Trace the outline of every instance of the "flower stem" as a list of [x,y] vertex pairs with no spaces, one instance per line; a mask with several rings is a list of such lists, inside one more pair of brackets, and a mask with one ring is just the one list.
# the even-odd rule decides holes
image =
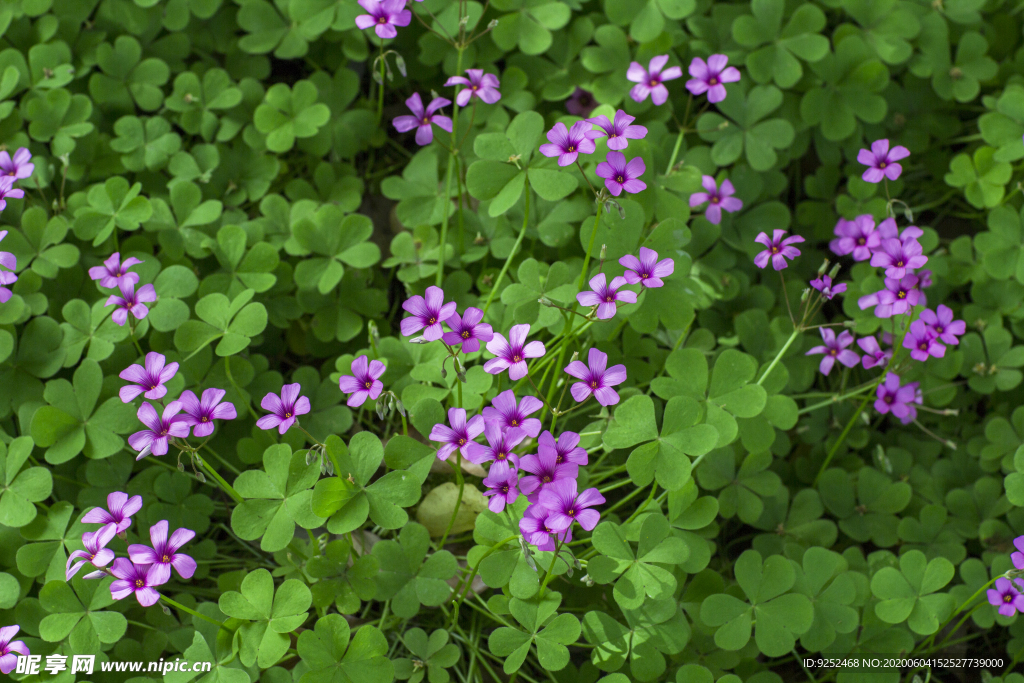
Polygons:
[[208,462],[197,453],[194,456],[213,478],[217,481],[219,486],[237,503],[244,503],[244,498],[225,480],[217,472]]
[[161,594],[159,598],[169,606],[202,619],[213,624],[217,625],[221,628],[226,628],[223,622],[221,622],[185,606]]
[[383,41],[380,42],[380,54],[379,58],[381,62],[380,73],[380,81],[378,91],[378,107],[376,121],[378,127],[380,126],[382,118],[383,103],[384,95],[385,73],[385,60],[383,48]]
[[803,329],[796,327],[792,333],[771,363],[757,383],[757,385],[762,385],[775,367]]
[[483,310],[483,315],[485,316],[499,287],[509,268],[513,258],[515,257],[524,238],[529,218],[530,202],[530,197],[531,193],[529,181],[529,177],[527,175],[524,185],[525,199],[523,224],[520,233],[507,258],[497,278],[492,286]]
[[447,527],[437,547],[439,549],[443,549],[446,541],[455,523],[461,504],[464,491],[465,482],[461,467],[462,459],[462,455],[461,450],[456,449],[457,461],[455,468],[455,473],[458,484],[458,496],[450,519]]
[[[460,90],[457,89],[453,106],[452,129],[451,138],[453,147],[450,152],[446,174],[443,217],[439,245],[438,267],[435,281],[436,287],[441,287],[443,282],[444,267],[446,258],[447,234],[450,213],[451,181],[453,168],[456,164],[455,159],[458,150],[454,146],[458,140],[457,136],[459,109],[457,98]],[[456,74],[462,74],[462,66],[464,47],[459,47]]]

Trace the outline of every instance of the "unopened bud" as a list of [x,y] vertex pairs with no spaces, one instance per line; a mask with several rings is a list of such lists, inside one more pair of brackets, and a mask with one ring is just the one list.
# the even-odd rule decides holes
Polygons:
[[828,268],[829,261],[826,257],[816,273],[820,276],[824,274]]
[[406,416],[406,410],[403,403],[400,399],[396,398],[394,400],[394,407],[403,417]]
[[446,378],[447,374],[447,372],[445,368],[443,366],[441,369],[441,374],[442,378]]
[[410,339],[410,343],[419,344],[425,344],[430,343],[430,340],[427,340],[424,336],[421,336]]
[[489,23],[487,27],[488,30],[492,30],[497,27],[499,22],[498,19],[494,19],[489,22]]
[[538,299],[538,303],[545,306],[549,307],[554,305],[554,302],[547,297],[543,296]]
[[602,244],[600,252],[600,260],[602,261],[606,260],[607,248],[606,244]]
[[802,293],[801,296],[801,300],[800,298],[801,303],[805,303],[808,299],[809,298],[811,289],[809,288],[805,288]]
[[837,276],[841,269],[841,263],[836,263],[833,267],[828,276],[834,279]]
[[849,328],[852,329],[856,327],[856,321],[852,320],[847,320],[843,322],[843,327]]
[[439,97],[439,93],[436,90],[432,89],[431,90],[431,95],[432,99],[435,99]]
[[581,577],[581,582],[585,583],[589,587],[593,587],[595,583],[589,576],[589,573]]
[[578,360],[579,356],[579,352],[578,351],[574,351],[572,356],[570,360],[570,362],[574,362]]
[[468,15],[460,18],[460,23],[459,21],[460,28],[464,28],[468,25],[469,17]]
[[395,54],[395,58],[396,66],[403,77],[407,77],[407,69],[406,64],[402,56],[396,53]]
[[196,472],[195,475],[198,480],[202,483],[206,483],[206,479],[204,475],[200,472]]

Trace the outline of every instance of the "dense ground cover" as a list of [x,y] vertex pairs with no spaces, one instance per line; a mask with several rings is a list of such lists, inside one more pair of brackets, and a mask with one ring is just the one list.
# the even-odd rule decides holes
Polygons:
[[[1019,683],[1024,638],[1024,350],[1024,39],[1020,6],[1000,0],[857,0],[714,2],[703,0],[9,0],[0,5],[0,613],[0,670],[18,680],[146,681],[145,674],[100,671],[105,661],[211,661],[211,672],[167,672],[167,683],[389,683],[393,680],[730,683],[989,680]],[[903,667],[840,667],[818,660],[857,655],[902,658]],[[72,672],[73,655],[95,655],[95,672]]]

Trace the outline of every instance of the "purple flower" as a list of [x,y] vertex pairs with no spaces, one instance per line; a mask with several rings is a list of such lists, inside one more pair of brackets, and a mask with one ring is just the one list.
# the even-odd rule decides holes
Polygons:
[[722,209],[731,213],[741,209],[743,205],[742,201],[732,196],[736,192],[729,179],[723,180],[720,190],[713,176],[705,175],[702,179],[702,185],[706,191],[690,194],[689,203],[691,208],[695,208],[701,204],[708,202],[705,214],[706,220],[717,226],[721,221]]
[[526,358],[541,358],[546,352],[544,344],[539,341],[525,343],[530,329],[530,324],[520,324],[512,327],[509,332],[509,337],[507,341],[504,336],[499,333],[494,333],[492,339],[486,345],[487,350],[497,357],[484,363],[484,370],[491,374],[499,374],[508,368],[510,380],[519,380],[526,376],[528,372]]
[[573,361],[563,369],[568,374],[580,380],[572,385],[570,392],[574,399],[581,403],[593,395],[599,404],[603,406],[616,405],[620,399],[618,394],[612,387],[625,381],[627,377],[626,367],[622,364],[607,368],[608,355],[592,347],[588,353],[588,366],[578,360]]
[[615,196],[619,196],[624,189],[627,193],[639,193],[647,188],[646,183],[638,179],[647,169],[641,157],[636,157],[627,163],[623,154],[616,151],[608,151],[605,161],[599,163],[595,170],[596,175],[604,179],[606,188]]
[[106,302],[105,306],[117,305],[111,317],[119,326],[123,326],[127,321],[129,311],[136,320],[144,319],[149,313],[146,303],[156,302],[157,298],[154,286],[150,284],[144,285],[137,293],[131,280],[117,284],[122,296],[111,295]]
[[595,143],[586,136],[590,126],[587,121],[577,121],[570,130],[561,122],[556,123],[554,127],[547,132],[546,137],[550,142],[540,145],[539,150],[546,157],[558,157],[558,166],[566,166],[572,164],[577,160],[579,154],[592,154],[595,150]]
[[417,295],[407,298],[401,308],[413,315],[402,320],[400,327],[402,336],[410,336],[424,328],[423,337],[428,341],[435,341],[442,338],[443,330],[441,323],[449,318],[456,312],[457,304],[453,302],[444,303],[444,293],[441,288],[434,286],[428,286],[425,292],[425,297]]
[[629,125],[636,119],[620,109],[615,114],[614,121],[610,121],[605,115],[600,115],[585,122],[597,126],[599,130],[591,130],[586,133],[587,138],[594,140],[607,136],[607,145],[610,150],[623,150],[627,148],[629,139],[642,139],[647,135],[648,129],[640,125]]
[[804,238],[796,235],[783,239],[787,231],[780,229],[774,229],[773,236],[770,240],[766,233],[762,232],[754,239],[768,248],[759,253],[754,260],[755,265],[762,269],[766,267],[770,258],[775,270],[781,270],[788,266],[786,259],[794,259],[802,254],[797,248],[789,245],[805,242]]
[[480,308],[470,307],[460,316],[456,311],[445,321],[451,331],[443,334],[442,341],[450,346],[462,345],[462,351],[468,354],[479,350],[482,342],[488,342],[494,337],[491,324],[482,323],[483,312]]
[[585,117],[589,115],[597,105],[596,101],[591,93],[580,88],[576,87],[573,93],[566,102],[566,109],[571,115]]
[[[66,582],[70,580],[85,564],[89,563],[96,567],[103,567],[110,563],[115,557],[114,551],[104,547],[117,535],[117,523],[110,522],[95,532],[84,532],[81,539],[86,550],[77,550],[71,553],[66,563]],[[79,562],[72,564],[77,558],[83,558]]]
[[846,367],[854,367],[860,361],[860,357],[853,351],[846,348],[854,343],[854,336],[848,331],[843,331],[837,338],[834,331],[830,328],[820,328],[821,335],[825,345],[815,346],[804,355],[825,354],[819,366],[819,371],[827,377],[837,360]]
[[383,383],[378,379],[386,370],[385,364],[379,360],[369,361],[365,354],[354,359],[351,364],[352,375],[341,376],[339,380],[339,387],[342,392],[350,395],[347,401],[348,407],[360,407],[367,399],[376,400],[379,396],[383,388]]
[[107,497],[107,510],[97,507],[92,509],[84,515],[81,521],[84,523],[101,524],[115,523],[117,526],[116,533],[123,533],[132,523],[131,517],[141,509],[143,501],[141,495],[136,495],[129,498],[125,492],[112,492]]
[[88,272],[91,279],[100,281],[100,286],[106,288],[118,287],[123,283],[137,284],[139,280],[139,274],[127,270],[133,266],[144,262],[133,257],[128,258],[121,264],[119,252],[115,252],[100,266],[91,267]]
[[519,496],[517,475],[515,471],[509,470],[503,475],[498,472],[491,472],[482,482],[489,488],[482,494],[486,497],[491,497],[487,507],[491,512],[501,513],[507,504],[513,504]]
[[11,641],[21,628],[17,625],[6,626],[0,629],[0,673],[9,674],[16,669],[17,663],[18,655],[29,656],[30,652],[26,645],[21,641]]
[[662,83],[682,77],[682,69],[678,65],[662,70],[669,58],[667,54],[651,58],[648,69],[644,69],[638,62],[632,61],[627,71],[627,79],[632,82],[637,83],[630,91],[630,95],[635,102],[643,102],[650,94],[653,104],[662,105],[668,98],[668,88]]
[[860,149],[857,159],[859,163],[866,165],[868,169],[861,175],[864,181],[872,183],[880,183],[884,177],[894,181],[901,175],[902,167],[898,161],[909,156],[911,152],[902,146],[895,146],[890,151],[888,138],[872,142],[870,151],[866,149]]
[[192,577],[197,567],[195,560],[189,556],[178,552],[183,545],[195,537],[195,532],[185,528],[179,528],[168,538],[169,525],[167,520],[161,520],[150,527],[150,536],[152,547],[140,544],[131,544],[128,549],[129,556],[132,562],[139,565],[150,565],[149,576],[154,586],[170,581],[172,565],[181,578],[187,579]]
[[7,151],[0,151],[0,175],[11,177],[16,180],[30,177],[34,170],[34,164],[30,163],[32,156],[29,150],[24,147],[18,148],[12,159]]
[[406,0],[358,0],[359,4],[369,13],[355,17],[355,24],[359,29],[364,30],[373,26],[378,38],[385,39],[395,38],[397,34],[396,26],[406,26],[410,24],[412,16],[411,11],[404,9]]
[[528,418],[527,416],[542,408],[544,404],[540,399],[530,395],[524,396],[517,406],[514,390],[506,390],[495,397],[492,401],[492,407],[483,408],[482,415],[486,422],[495,422],[504,431],[514,428],[522,429],[529,437],[537,437],[541,427],[541,421],[536,418]]
[[915,401],[917,385],[913,383],[900,387],[900,377],[890,372],[883,383],[879,384],[876,391],[877,398],[874,404],[875,409],[881,414],[891,413],[901,420],[910,416],[911,408],[908,404]]
[[13,185],[16,179],[8,175],[0,176],[0,212],[6,208],[6,198],[24,198],[24,191],[21,189],[14,189]]
[[964,334],[966,330],[966,323],[961,320],[953,321],[953,312],[949,307],[940,304],[937,308],[937,313],[929,309],[922,310],[920,317],[938,339],[947,344],[958,345],[958,336]]
[[913,275],[907,275],[901,279],[884,278],[885,288],[878,292],[861,297],[858,301],[858,305],[863,311],[870,306],[875,306],[875,316],[881,318],[887,318],[909,312],[913,306],[917,305],[921,298],[921,293],[917,288],[918,278]]
[[592,531],[599,521],[600,513],[592,507],[605,503],[605,499],[596,488],[585,489],[582,493],[577,493],[577,482],[573,479],[562,479],[541,492],[539,498],[539,504],[548,509],[551,514],[547,521],[548,526],[560,532],[570,527],[574,521],[579,523],[582,528],[588,531]]
[[549,524],[552,519],[552,513],[546,508],[538,504],[533,504],[528,507],[519,523],[519,528],[527,542],[533,545],[540,551],[553,551],[555,547],[555,541],[568,542],[572,540],[572,531],[571,527],[561,530],[554,529]]
[[185,424],[193,427],[193,435],[200,438],[208,436],[214,432],[214,419],[229,420],[236,419],[237,413],[233,404],[229,402],[221,403],[226,391],[218,388],[208,388],[203,392],[201,400],[190,390],[184,391],[178,399],[182,404],[184,413],[179,420]]
[[880,234],[876,232],[874,219],[869,215],[861,215],[850,221],[840,218],[834,229],[837,238],[830,241],[830,248],[837,256],[852,254],[855,261],[863,261],[871,258],[872,252],[879,247],[881,240]]
[[919,278],[919,288],[923,290],[932,286],[932,271],[928,269],[924,269],[917,272],[916,274]]
[[189,434],[189,426],[182,417],[176,415],[182,410],[182,403],[178,401],[171,401],[164,409],[162,415],[158,415],[156,409],[147,402],[143,402],[137,413],[137,417],[148,429],[134,433],[129,438],[129,444],[140,453],[135,459],[139,460],[151,453],[157,457],[168,453],[168,442],[170,437],[186,438]]
[[[575,480],[578,475],[579,464],[567,462],[559,462],[557,453],[554,448],[540,448],[539,453],[526,455],[520,459],[520,469],[531,474],[522,477],[519,482],[520,491],[527,496],[531,503],[536,503],[539,491],[547,488],[555,482],[565,479]],[[550,432],[544,432],[549,436]]]
[[674,271],[674,259],[668,258],[658,261],[658,253],[645,247],[639,247],[639,258],[630,254],[620,258],[619,263],[626,268],[623,276],[629,284],[638,284],[646,288],[656,288],[664,286],[662,278],[669,277]]
[[445,86],[463,85],[467,86],[457,94],[456,101],[460,107],[464,107],[470,102],[471,98],[477,98],[490,105],[500,100],[501,95],[498,89],[500,85],[499,79],[494,74],[485,74],[482,69],[467,69],[466,73],[469,77],[453,76],[446,81]]
[[916,320],[911,324],[910,328],[903,341],[903,347],[911,350],[911,357],[922,362],[927,360],[930,356],[940,358],[944,356],[945,346],[938,342],[935,334],[923,320]]
[[519,459],[517,455],[511,452],[526,436],[525,432],[518,428],[513,428],[503,431],[498,423],[485,421],[484,433],[488,443],[487,447],[475,442],[470,442],[467,456],[470,461],[477,464],[482,464],[486,462],[494,462],[489,471],[490,476],[507,476],[513,468],[519,469]]
[[446,460],[455,450],[459,450],[464,458],[469,459],[471,444],[485,429],[485,419],[478,414],[467,422],[466,418],[467,414],[465,410],[460,408],[449,408],[448,413],[450,427],[439,423],[434,425],[430,432],[429,439],[444,444],[438,449],[437,456],[440,460]]
[[562,433],[556,441],[554,437],[549,431],[544,431],[538,439],[539,452],[542,457],[549,452],[554,454],[556,464],[569,463],[584,466],[588,463],[587,453],[583,448],[578,446],[580,439],[579,434],[567,431]]
[[146,399],[159,400],[168,393],[164,384],[172,379],[178,370],[179,365],[176,361],[165,365],[166,359],[164,355],[156,352],[148,352],[145,358],[145,367],[135,364],[131,365],[119,374],[120,378],[133,383],[122,387],[119,391],[119,396],[124,403],[130,403],[143,392]]
[[871,266],[886,268],[885,273],[888,277],[898,279],[904,277],[909,269],[918,269],[927,263],[928,257],[923,255],[920,243],[915,238],[908,238],[903,241],[896,239],[883,239],[879,249],[874,251],[870,262]]
[[436,125],[451,134],[453,128],[452,121],[449,117],[433,113],[440,108],[451,104],[451,100],[441,97],[434,98],[424,110],[423,104],[419,94],[415,93],[406,100],[407,107],[412,111],[412,115],[404,115],[396,117],[393,121],[394,127],[400,132],[407,132],[415,128],[417,129],[415,140],[421,146],[430,144],[433,139],[432,124]]
[[[17,276],[12,272],[0,271],[0,303],[5,303],[12,297],[12,292],[3,285],[10,285],[17,281]],[[0,266],[11,271],[16,270],[17,262],[15,255],[9,252],[0,251]],[[0,230],[0,242],[8,235],[8,230]]]
[[618,290],[628,282],[625,277],[614,277],[609,285],[605,273],[599,273],[590,280],[591,291],[580,292],[576,298],[581,306],[597,306],[597,319],[609,319],[615,316],[616,310],[616,302],[631,303],[637,303],[637,294],[629,290]]
[[1024,569],[1024,536],[1018,536],[1013,541],[1014,545],[1017,549],[1017,551],[1011,554],[1011,559],[1016,569]]
[[881,365],[886,365],[893,354],[893,350],[884,351],[881,349],[877,340],[874,336],[858,338],[857,344],[865,353],[862,359],[862,365],[866,369]]
[[687,89],[695,96],[707,92],[707,98],[709,103],[715,103],[725,100],[727,93],[724,83],[738,82],[741,78],[740,73],[735,67],[726,67],[728,56],[721,54],[712,54],[705,63],[702,59],[696,57],[692,60],[688,70],[692,78],[686,83]]
[[271,413],[260,418],[257,422],[257,426],[262,429],[267,430],[278,427],[279,434],[285,434],[296,421],[299,415],[307,414],[310,410],[310,403],[308,397],[298,395],[302,388],[299,382],[282,386],[280,397],[273,393],[269,393],[261,400],[261,407]]
[[992,606],[997,606],[999,614],[1006,617],[1012,616],[1018,611],[1024,612],[1024,597],[1018,589],[1014,587],[1009,579],[1005,577],[999,577],[995,583],[995,589],[987,589],[987,596],[989,601]]
[[823,275],[816,279],[810,281],[810,285],[821,293],[823,299],[827,301],[832,299],[836,295],[844,293],[847,288],[847,284],[843,283],[833,285],[832,278],[828,275]]
[[10,300],[13,295],[12,291],[6,287],[16,282],[18,278],[14,273],[0,271],[0,303],[5,303]]
[[114,600],[120,600],[134,593],[140,605],[147,607],[151,606],[159,600],[160,594],[153,588],[166,582],[166,578],[162,581],[156,580],[160,573],[156,565],[149,564],[141,565],[133,564],[128,558],[118,558],[114,560],[111,572],[117,579],[110,584],[111,595]]

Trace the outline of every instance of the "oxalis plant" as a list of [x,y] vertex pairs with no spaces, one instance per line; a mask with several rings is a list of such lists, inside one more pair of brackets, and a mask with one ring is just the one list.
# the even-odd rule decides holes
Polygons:
[[[13,680],[196,683],[632,683],[916,683],[974,681],[1024,683],[1024,343],[1024,32],[1020,5],[1000,0],[808,0],[486,0],[8,0],[0,10],[0,669]],[[209,670],[147,671],[148,662],[209,662]],[[92,655],[93,670],[73,671],[73,656]]]

